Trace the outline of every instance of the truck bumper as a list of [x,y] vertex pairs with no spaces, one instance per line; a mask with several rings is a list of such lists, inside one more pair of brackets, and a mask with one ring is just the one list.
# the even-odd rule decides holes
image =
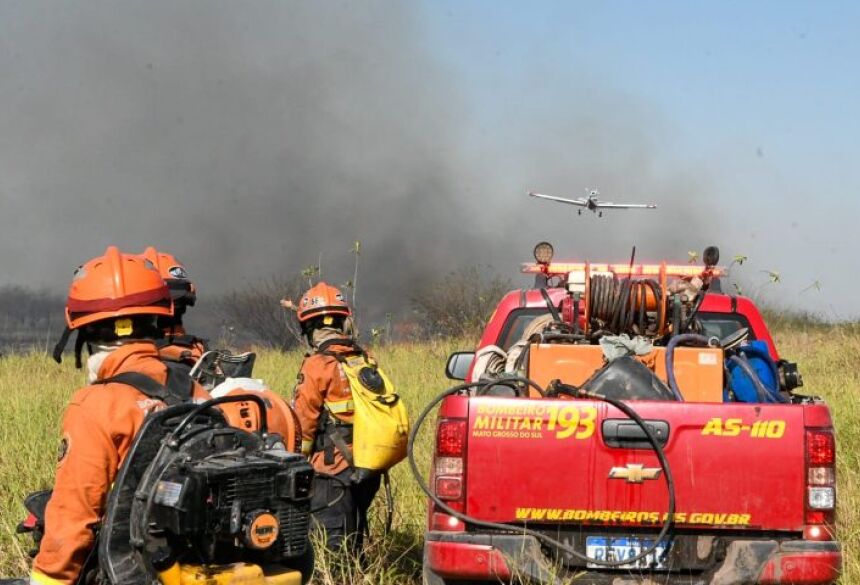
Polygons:
[[564,577],[578,576],[576,583],[600,585],[643,585],[657,583],[664,585],[831,585],[839,578],[842,562],[841,546],[836,542],[753,540],[734,540],[728,544],[724,561],[709,570],[695,574],[681,572],[673,573],[656,573],[650,576],[625,570],[576,572],[564,568],[547,557],[537,539],[531,536],[496,534],[453,533],[431,530],[426,535],[424,554],[425,570],[445,580],[509,581],[513,578],[528,579],[536,583],[556,583]]

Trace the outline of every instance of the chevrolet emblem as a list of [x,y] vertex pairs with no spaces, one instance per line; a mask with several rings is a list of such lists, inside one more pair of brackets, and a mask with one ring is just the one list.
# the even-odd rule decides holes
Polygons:
[[627,464],[626,467],[613,467],[609,474],[609,479],[624,479],[629,483],[642,483],[646,480],[655,480],[659,478],[662,472],[662,468],[646,468],[641,464]]

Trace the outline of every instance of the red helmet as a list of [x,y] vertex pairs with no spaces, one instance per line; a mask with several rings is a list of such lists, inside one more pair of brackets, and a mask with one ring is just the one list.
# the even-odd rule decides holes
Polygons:
[[320,316],[351,316],[351,310],[340,290],[322,281],[304,293],[297,309],[298,320],[303,323]]
[[170,290],[171,296],[175,303],[193,306],[196,301],[196,286],[190,279],[185,266],[174,256],[168,253],[160,252],[150,245],[141,255],[154,265]]

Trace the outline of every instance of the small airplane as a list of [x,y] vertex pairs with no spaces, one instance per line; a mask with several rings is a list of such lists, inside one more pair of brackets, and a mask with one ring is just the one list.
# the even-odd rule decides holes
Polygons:
[[584,198],[569,199],[530,191],[528,195],[532,197],[573,205],[582,208],[578,210],[578,215],[582,214],[583,209],[597,213],[599,218],[603,216],[603,210],[612,209],[655,209],[658,207],[653,204],[619,204],[608,202],[603,202],[598,199],[599,191],[595,190],[587,190],[588,196]]

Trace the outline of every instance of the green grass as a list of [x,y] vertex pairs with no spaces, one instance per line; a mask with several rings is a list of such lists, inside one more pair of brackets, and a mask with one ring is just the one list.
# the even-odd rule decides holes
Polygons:
[[[69,364],[58,366],[45,356],[0,358],[0,576],[21,575],[28,571],[28,540],[14,536],[14,527],[23,516],[21,501],[28,492],[51,485],[58,442],[58,424],[65,402],[84,377]],[[831,407],[839,435],[839,529],[845,552],[845,573],[841,584],[860,583],[860,451],[860,331],[856,328],[817,325],[808,327],[802,323],[786,323],[775,335],[783,357],[799,361],[806,384],[804,392],[825,396]],[[420,583],[421,541],[425,518],[425,500],[403,463],[392,471],[397,505],[393,531],[385,540],[381,536],[383,506],[374,505],[373,539],[368,550],[366,566],[360,570],[354,559],[338,559],[322,554],[314,582],[323,585],[347,583],[382,585]],[[421,407],[450,384],[443,372],[447,353],[464,345],[454,342],[444,341],[423,344],[404,344],[378,349],[375,353],[401,391],[414,419]],[[302,355],[265,352],[259,357],[256,374],[286,396],[290,395]],[[419,460],[429,462],[430,436],[428,431],[419,445]]]

